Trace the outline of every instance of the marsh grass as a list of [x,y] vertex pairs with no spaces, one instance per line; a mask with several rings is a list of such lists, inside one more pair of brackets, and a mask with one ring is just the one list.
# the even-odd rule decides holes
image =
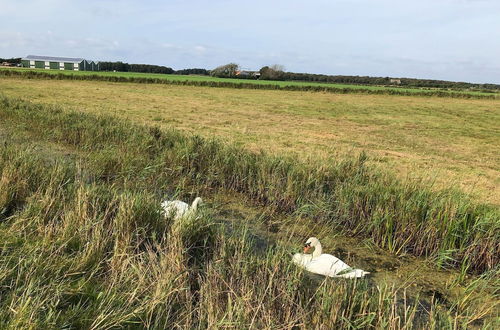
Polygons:
[[[0,171],[2,178],[9,177],[9,182],[2,180],[2,189],[10,187],[10,198],[2,200],[4,204],[14,201],[22,205],[0,223],[2,242],[0,246],[0,327],[8,329],[65,328],[107,329],[112,328],[287,328],[300,327],[405,329],[416,328],[454,328],[467,325],[484,315],[464,306],[459,314],[455,308],[447,309],[437,304],[424,304],[391,286],[373,286],[369,280],[351,281],[312,278],[291,264],[289,251],[277,245],[255,254],[253,241],[245,228],[226,231],[207,209],[195,217],[182,219],[180,223],[162,217],[158,211],[158,196],[149,190],[136,190],[122,183],[111,184],[100,179],[90,181],[92,170],[85,177],[77,164],[58,160],[48,161],[32,150],[23,150],[13,146],[0,146]],[[19,175],[12,175],[12,163],[18,167]],[[30,178],[24,178],[29,169]]]
[[[175,222],[160,215],[158,207],[162,194],[167,190],[184,198],[221,188],[239,191],[276,212],[308,214],[318,220],[340,226],[339,210],[325,211],[333,200],[324,197],[358,183],[366,184],[366,178],[377,180],[363,165],[364,156],[318,168],[263,154],[255,155],[221,143],[168,131],[137,126],[121,120],[77,114],[2,98],[0,120],[29,129],[33,138],[57,141],[74,147],[82,153],[81,160],[73,161],[58,157],[48,157],[33,148],[24,149],[8,142],[0,145],[0,209],[4,211],[0,223],[0,328],[80,328],[97,329],[120,328],[309,328],[456,328],[471,325],[485,317],[490,310],[475,310],[465,298],[454,306],[422,302],[389,285],[373,285],[370,280],[350,281],[312,278],[290,263],[290,251],[277,243],[256,254],[253,239],[245,228],[229,230],[208,209],[194,217]],[[485,280],[473,283],[490,286],[494,273],[484,273]],[[363,226],[350,219],[360,235],[371,235],[361,230]],[[301,179],[302,187],[294,184]]]
[[468,272],[482,272],[497,266],[500,254],[498,208],[477,204],[459,192],[452,190],[433,191],[424,185],[412,182],[402,182],[391,176],[366,166],[366,155],[362,154],[347,159],[305,164],[290,158],[246,151],[239,147],[222,143],[216,140],[181,134],[177,131],[141,126],[106,116],[96,116],[62,110],[58,108],[31,104],[2,97],[0,119],[21,123],[39,137],[68,145],[88,153],[88,160],[92,175],[88,180],[100,180],[112,185],[121,184],[131,189],[182,192],[181,198],[191,199],[191,195],[221,189],[242,193],[255,203],[281,213],[307,217],[355,236],[371,238],[375,244],[398,255],[404,253],[434,258],[439,266],[461,268]]

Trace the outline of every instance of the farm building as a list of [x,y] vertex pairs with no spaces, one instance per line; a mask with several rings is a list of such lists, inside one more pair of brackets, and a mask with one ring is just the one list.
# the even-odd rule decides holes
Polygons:
[[22,67],[32,68],[47,69],[61,70],[84,71],[99,71],[99,62],[89,61],[82,58],[77,58],[55,57],[45,56],[29,55],[21,60]]

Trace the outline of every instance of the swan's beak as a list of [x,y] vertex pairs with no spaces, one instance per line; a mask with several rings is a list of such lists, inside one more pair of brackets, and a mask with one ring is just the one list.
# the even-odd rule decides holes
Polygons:
[[305,246],[304,249],[304,253],[307,253],[311,248],[311,246]]

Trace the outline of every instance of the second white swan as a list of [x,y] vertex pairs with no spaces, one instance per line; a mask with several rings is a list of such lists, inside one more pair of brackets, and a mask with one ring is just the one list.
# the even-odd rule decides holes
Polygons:
[[[322,253],[322,247],[320,242],[316,237],[311,237],[306,242],[304,246],[304,253],[296,253],[292,259],[294,263],[310,272],[331,277],[354,278],[358,278],[363,277],[370,273],[359,269],[354,269],[339,259],[332,255]],[[307,254],[310,248],[314,248],[313,254]]]
[[192,215],[197,211],[198,206],[202,204],[202,200],[201,197],[196,197],[191,206],[184,202],[179,200],[170,201],[166,200],[161,203],[162,211],[163,215],[167,217],[173,216],[174,220],[180,219],[180,218]]

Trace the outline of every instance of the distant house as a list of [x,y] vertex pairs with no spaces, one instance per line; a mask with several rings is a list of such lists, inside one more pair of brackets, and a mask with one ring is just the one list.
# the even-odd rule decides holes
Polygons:
[[82,58],[77,58],[57,57],[45,56],[29,55],[21,59],[21,67],[31,68],[48,69],[59,70],[82,71],[99,71],[99,62],[89,61]]
[[238,78],[238,76],[241,77],[250,78],[248,77],[259,78],[260,76],[260,72],[256,71],[250,71],[242,70],[240,71],[236,71],[235,74]]
[[236,76],[247,77],[245,76],[250,76],[250,72],[248,71],[236,71],[235,74]]
[[399,79],[391,78],[390,81],[391,84],[395,84],[399,85],[401,84],[401,80]]

